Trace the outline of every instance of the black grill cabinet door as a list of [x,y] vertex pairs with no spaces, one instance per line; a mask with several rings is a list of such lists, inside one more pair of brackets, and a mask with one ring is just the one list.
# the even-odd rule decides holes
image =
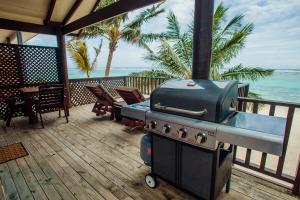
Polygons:
[[182,145],[181,158],[181,186],[187,190],[191,192],[197,196],[204,199],[211,199],[210,196],[212,180],[212,170],[213,158],[212,153],[200,150],[194,147],[189,146],[185,145]]
[[164,179],[166,179],[172,183],[176,184],[176,142],[172,140],[159,136],[152,134],[152,146],[153,144],[152,151],[152,172],[157,175]]

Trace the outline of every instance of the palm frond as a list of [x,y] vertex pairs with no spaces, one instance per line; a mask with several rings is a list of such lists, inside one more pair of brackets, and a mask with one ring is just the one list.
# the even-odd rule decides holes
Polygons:
[[100,23],[96,23],[83,29],[82,30],[80,33],[79,38],[85,39],[89,39],[96,38],[100,36],[105,36],[109,29],[109,27],[104,24]]
[[214,14],[213,33],[218,33],[220,29],[222,24],[226,19],[226,12],[227,12],[229,8],[224,6],[223,2],[221,2],[217,7]]
[[241,15],[234,16],[227,24],[223,29],[221,33],[222,34],[232,34],[242,26],[242,21],[244,17],[245,16],[241,14]]
[[77,68],[86,73],[88,73],[90,70],[90,62],[89,57],[87,51],[87,46],[85,42],[86,41],[78,40],[76,41],[74,41],[69,44],[68,49],[71,54],[72,57],[76,64]]
[[241,49],[245,47],[246,38],[252,33],[253,29],[253,24],[247,24],[235,32],[228,38],[222,38],[224,39],[217,41],[219,42],[214,42],[212,62],[212,66],[215,67],[222,68],[225,63],[230,63],[231,59],[235,58],[240,51]]
[[173,75],[177,77],[186,78],[190,78],[191,73],[189,69],[183,64],[173,48],[170,45],[167,41],[163,40],[161,43],[159,50],[157,53],[150,53],[144,58],[154,63],[155,65],[163,70],[168,72]]
[[226,80],[230,79],[231,80],[248,80],[255,81],[259,79],[260,78],[264,78],[273,74],[274,70],[269,69],[265,69],[257,67],[251,68],[253,67],[243,67],[241,64],[233,67],[221,74],[221,78]]
[[180,38],[181,33],[180,32],[180,26],[177,18],[175,14],[171,11],[169,11],[169,13],[167,17],[168,22],[167,31],[167,35],[170,35],[168,36],[175,39]]
[[192,40],[187,33],[184,33],[175,41],[173,46],[175,50],[178,55],[178,56],[184,64],[189,70],[191,70],[192,64],[192,50],[193,42]]
[[137,15],[131,22],[126,25],[124,29],[128,28],[133,29],[140,29],[143,24],[147,22],[151,19],[157,16],[165,11],[165,9],[161,8],[160,7],[161,4],[157,4],[159,5],[155,5],[150,8],[144,10]]

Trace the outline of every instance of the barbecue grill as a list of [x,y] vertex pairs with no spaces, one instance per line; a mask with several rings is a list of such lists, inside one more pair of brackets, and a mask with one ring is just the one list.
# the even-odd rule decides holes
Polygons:
[[284,118],[254,114],[236,111],[238,90],[237,82],[231,81],[189,80],[171,80],[164,83],[153,91],[151,95],[149,108],[149,102],[142,105],[136,104],[122,109],[122,114],[129,115],[138,115],[141,119],[145,119],[148,130],[151,136],[151,174],[146,176],[146,183],[151,187],[155,187],[157,182],[157,177],[196,196],[201,199],[215,199],[224,186],[227,184],[226,191],[229,191],[232,162],[232,157],[233,145],[236,145],[255,150],[280,156],[282,152],[284,132],[286,121]]

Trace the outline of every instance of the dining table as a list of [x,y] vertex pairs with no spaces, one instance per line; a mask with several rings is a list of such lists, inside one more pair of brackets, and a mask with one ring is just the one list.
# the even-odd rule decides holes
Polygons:
[[35,112],[33,108],[34,102],[35,97],[37,97],[39,93],[39,87],[35,86],[30,86],[32,87],[23,87],[19,89],[23,96],[25,101],[25,108],[28,115],[29,120],[29,124],[33,124],[37,122],[37,117]]

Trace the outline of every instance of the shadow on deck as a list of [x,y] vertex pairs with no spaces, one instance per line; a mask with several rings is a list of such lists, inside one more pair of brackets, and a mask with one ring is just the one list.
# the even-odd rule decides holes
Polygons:
[[[29,127],[27,118],[20,118],[12,120],[12,128],[0,128],[0,146],[21,141],[30,155],[0,165],[0,199],[110,199],[157,199],[195,199],[188,195],[163,182],[154,190],[148,188],[144,182],[144,176],[150,172],[150,168],[144,165],[139,155],[139,144],[143,133],[139,131],[129,133],[124,125],[96,117],[90,112],[92,105],[87,105],[70,109],[70,121],[67,125],[64,119],[57,119],[58,113],[45,114],[45,129],[40,129],[39,124],[34,127]],[[290,200],[299,198],[290,195],[286,189],[272,184],[264,185],[260,180],[235,170],[234,172],[230,194],[222,193],[218,199],[234,199],[238,200],[251,199],[271,200],[282,199]]]

